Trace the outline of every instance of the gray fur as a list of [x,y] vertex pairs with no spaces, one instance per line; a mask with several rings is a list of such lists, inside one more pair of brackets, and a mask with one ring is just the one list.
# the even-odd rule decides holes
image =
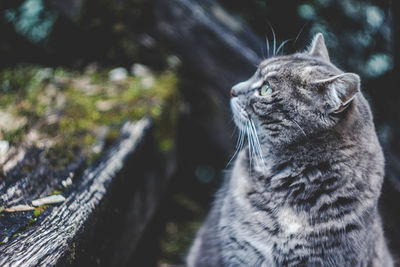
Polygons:
[[[322,35],[318,34],[314,39],[310,49],[302,53],[269,58],[262,62],[252,78],[234,87],[231,104],[235,122],[240,130],[249,134],[248,145],[239,152],[232,170],[218,193],[210,214],[199,231],[187,259],[188,266],[365,266],[387,267],[394,266],[383,235],[381,220],[377,210],[377,204],[384,174],[384,158],[376,136],[370,108],[360,91],[360,80],[357,74],[345,73],[331,64]],[[257,91],[268,80],[273,93],[263,97]]]

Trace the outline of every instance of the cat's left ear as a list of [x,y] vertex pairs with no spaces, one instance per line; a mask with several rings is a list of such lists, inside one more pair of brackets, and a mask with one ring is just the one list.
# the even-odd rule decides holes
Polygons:
[[316,86],[323,89],[323,97],[327,103],[328,113],[332,113],[336,114],[342,112],[354,98],[359,91],[360,93],[360,78],[357,74],[351,73],[344,73],[329,78],[312,82]]
[[329,62],[330,62],[330,60],[327,48],[325,44],[324,38],[322,33],[319,33],[314,36],[314,37],[309,50],[309,54],[312,56],[320,58]]

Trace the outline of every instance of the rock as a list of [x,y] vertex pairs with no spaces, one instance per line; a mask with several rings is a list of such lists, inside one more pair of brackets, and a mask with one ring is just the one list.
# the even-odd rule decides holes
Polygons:
[[92,148],[93,153],[99,153],[102,151],[103,151],[105,144],[105,140],[109,131],[109,127],[105,126],[101,126],[96,132],[96,142],[94,146]]
[[62,181],[61,183],[64,188],[66,188],[72,185],[73,182],[72,181],[71,177],[66,178],[68,179]]
[[132,65],[131,70],[131,74],[136,77],[143,77],[141,78],[152,75],[152,71],[147,66],[140,64],[136,63]]
[[114,100],[100,100],[96,102],[96,106],[97,110],[102,111],[108,111],[112,109],[115,105],[116,104]]
[[178,56],[174,55],[171,55],[167,57],[167,63],[169,67],[174,69],[178,67],[181,63],[181,61]]
[[[26,151],[25,150],[21,148],[17,148],[14,152],[14,154],[5,160],[7,160],[7,162],[3,165],[2,169],[4,173],[6,173],[13,168],[20,162],[24,159]],[[15,150],[12,148],[11,148],[11,149]]]
[[155,78],[152,76],[146,76],[148,77],[143,77],[141,80],[141,84],[145,90],[146,89],[151,88],[155,83]]
[[125,68],[121,67],[117,68],[116,68],[110,71],[108,75],[108,79],[113,82],[122,81],[126,79],[128,74],[127,70]]
[[92,63],[87,66],[86,65],[85,72],[86,74],[90,75],[96,72],[96,70],[97,72],[99,68],[99,64],[95,62]]
[[93,95],[97,93],[98,91],[98,87],[92,84],[90,78],[88,77],[80,77],[78,78],[73,80],[72,85],[73,86],[80,89],[83,92],[88,95]]
[[6,112],[0,110],[0,130],[7,132],[10,131],[15,130],[23,126],[27,123],[27,121],[25,117],[18,117]]
[[9,142],[5,140],[0,140],[0,158],[1,158],[5,155],[6,155],[8,151],[10,146],[9,147]]
[[155,84],[155,79],[151,70],[151,69],[144,65],[135,63],[137,64],[133,64],[131,68],[131,73],[133,76],[141,78],[141,83],[144,88],[147,89],[151,87]]
[[36,77],[34,77],[40,81],[45,80],[47,80],[53,77],[54,71],[52,68],[43,68],[41,69],[36,73]]
[[10,146],[9,147],[9,142],[4,140],[0,140],[0,165],[3,165],[6,161],[8,157],[8,153]]
[[156,44],[156,42],[154,38],[147,34],[142,34],[138,36],[138,42],[145,47],[149,49],[154,48]]

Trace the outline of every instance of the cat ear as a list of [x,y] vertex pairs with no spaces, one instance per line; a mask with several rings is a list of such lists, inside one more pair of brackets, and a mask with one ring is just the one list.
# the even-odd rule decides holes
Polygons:
[[324,38],[322,33],[319,33],[314,36],[314,37],[309,50],[309,53],[311,56],[318,57],[325,60],[329,62],[330,60],[327,48],[325,44]]
[[360,78],[357,74],[351,73],[344,73],[339,75],[322,80],[311,82],[316,86],[324,88],[324,98],[328,104],[328,113],[333,113],[337,114],[344,110],[353,99],[360,90]]

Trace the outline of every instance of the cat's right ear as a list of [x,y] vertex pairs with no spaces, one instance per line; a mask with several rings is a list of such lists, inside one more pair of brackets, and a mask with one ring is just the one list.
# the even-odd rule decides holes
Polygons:
[[357,74],[353,73],[344,73],[329,78],[312,82],[316,86],[322,89],[323,97],[326,103],[327,112],[335,114],[342,112],[351,102],[360,90],[360,78]]
[[327,48],[325,44],[324,38],[322,33],[319,33],[315,35],[311,44],[309,51],[308,51],[311,56],[320,58],[329,62],[330,62],[330,60]]

